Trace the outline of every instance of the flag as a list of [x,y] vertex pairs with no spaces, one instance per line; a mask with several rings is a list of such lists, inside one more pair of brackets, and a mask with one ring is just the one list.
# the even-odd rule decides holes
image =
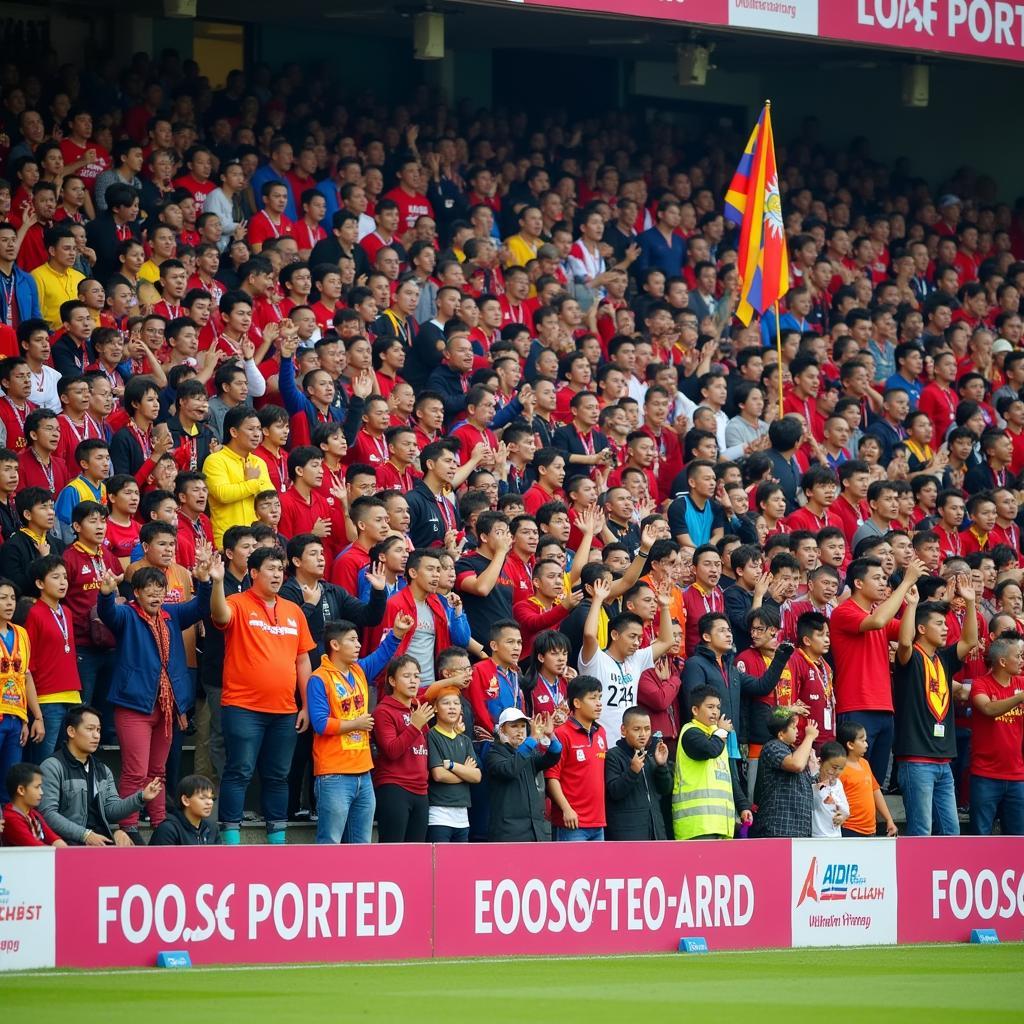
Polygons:
[[770,106],[766,104],[746,146],[725,199],[725,216],[740,226],[737,268],[742,283],[740,298],[736,313],[744,324],[749,324],[754,313],[763,314],[788,291],[788,258],[775,158]]

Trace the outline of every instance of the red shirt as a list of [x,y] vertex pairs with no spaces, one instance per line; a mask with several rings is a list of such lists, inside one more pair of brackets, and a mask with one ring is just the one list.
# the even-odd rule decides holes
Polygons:
[[45,242],[45,229],[43,225],[37,222],[29,227],[22,241],[16,260],[17,265],[27,272],[30,272],[48,261],[48,252]]
[[533,484],[522,496],[525,513],[532,516],[536,516],[537,512],[542,505],[548,502],[558,500],[564,501],[564,495],[560,492],[551,494],[542,488],[538,482]]
[[214,536],[211,522],[207,515],[201,513],[197,520],[193,521],[179,510],[175,561],[192,572],[196,563],[196,549],[198,544],[204,542],[214,546]]
[[410,792],[421,795],[427,794],[428,776],[428,746],[426,736],[428,725],[418,729],[410,723],[411,710],[389,694],[380,700],[373,711],[374,721],[373,739],[377,750],[374,771],[374,786],[379,787],[386,784],[397,785]]
[[27,817],[9,803],[3,806],[3,816],[4,828],[3,832],[4,846],[11,847],[52,846],[60,837],[49,828],[42,816],[36,809],[30,809]]
[[408,230],[414,228],[417,219],[422,216],[434,217],[433,207],[425,195],[417,193],[410,195],[401,187],[397,187],[384,194],[383,198],[394,200],[399,207],[399,231]]
[[104,549],[112,554],[117,565],[115,573],[123,572],[119,558],[130,558],[131,554],[139,540],[140,525],[134,519],[126,526],[121,526],[108,518]]
[[[970,770],[972,774],[999,780],[1024,781],[1024,706],[1018,705],[998,717],[990,717],[975,707],[971,719],[971,731]],[[973,679],[972,696],[984,694],[994,701],[1006,700],[1024,688],[1024,677],[1014,677],[1008,686],[1001,686],[990,674]]]
[[837,713],[864,710],[894,712],[889,657],[889,640],[897,640],[899,623],[895,618],[885,629],[876,629],[860,632],[859,625],[870,614],[849,598],[837,607],[830,618],[830,630],[834,662],[837,667],[835,684]]
[[282,449],[276,458],[265,446],[261,445],[253,452],[258,457],[267,465],[269,475],[274,488],[282,495],[289,490],[290,485],[288,469],[288,452]]
[[16,407],[10,399],[5,396],[0,396],[0,421],[3,425],[6,433],[6,448],[18,452],[26,447],[26,440],[24,430],[25,422],[29,413],[35,410],[38,406],[27,400],[22,408]]
[[[801,650],[796,650],[790,658],[787,668],[791,675],[791,700],[801,701],[810,708],[810,718],[814,720],[820,731],[814,746],[817,751],[823,743],[835,740],[836,717],[833,672],[827,661],[823,659],[818,663],[811,662]],[[801,718],[797,742],[802,742],[805,729],[805,719]]]
[[312,250],[319,241],[326,239],[326,231],[321,225],[312,226],[303,218],[290,225],[289,233],[300,249],[308,249]]
[[[580,828],[602,828],[606,825],[605,810],[605,788],[604,779],[607,742],[604,728],[596,722],[588,732],[575,718],[570,718],[555,730],[555,735],[563,745],[560,760],[545,772],[546,779],[556,779],[560,782],[565,798],[577,815]],[[561,809],[552,801],[551,820],[556,827],[565,827]]]
[[262,210],[249,220],[246,238],[250,245],[261,244],[271,238],[277,238],[290,235],[292,223],[287,217],[282,214],[278,224],[275,224],[265,210]]
[[870,516],[870,512],[863,500],[857,507],[852,506],[844,495],[840,494],[828,511],[838,520],[838,524],[844,533],[848,550],[852,544],[852,539],[858,528]]
[[702,641],[698,628],[699,622],[702,616],[711,612],[724,612],[724,594],[718,585],[709,593],[705,593],[696,583],[683,590],[683,602],[686,613],[685,634],[685,653],[688,658]]
[[369,553],[356,542],[347,547],[338,557],[333,564],[328,577],[329,581],[346,589],[350,595],[356,595],[359,570],[370,564]]
[[392,461],[388,461],[375,465],[377,487],[381,490],[397,490],[407,493],[412,490],[416,480],[422,479],[422,474],[411,466],[407,466],[401,473]]
[[493,451],[497,451],[497,438],[493,431],[486,429],[482,430],[468,423],[465,423],[449,435],[460,443],[460,463],[464,465],[471,457],[474,449],[478,443],[484,443]]
[[55,498],[69,481],[71,476],[64,461],[55,454],[51,456],[49,467],[44,467],[32,448],[24,447],[18,455],[20,490],[29,487],[40,487],[50,491]]
[[37,693],[41,697],[51,694],[82,690],[77,665],[73,618],[70,610],[62,604],[55,612],[41,599],[32,604],[25,621],[25,628],[31,644],[31,669]]
[[361,428],[357,434],[355,442],[349,449],[344,461],[346,465],[359,464],[368,464],[375,467],[380,466],[388,461],[388,452],[387,443],[384,435],[373,436],[367,432],[365,428]]
[[956,393],[948,388],[942,389],[932,381],[923,388],[918,404],[918,410],[927,414],[933,423],[937,445],[944,441],[946,433],[954,421],[958,400]]
[[658,492],[656,496],[652,491],[651,497],[658,502],[666,501],[674,497],[671,489],[673,481],[683,468],[682,450],[678,438],[674,431],[666,427],[657,435],[649,426],[643,425],[638,429],[654,440],[657,454],[651,470],[658,484]]
[[805,530],[816,534],[827,527],[835,527],[844,530],[844,522],[829,508],[825,509],[823,516],[817,517],[808,507],[804,506],[795,511],[784,519],[783,523],[787,531],[792,532],[799,530]]
[[963,545],[963,534],[959,532],[949,532],[940,524],[936,524],[933,529],[939,539],[940,555],[943,562],[950,557],[959,557],[964,554]]
[[[96,555],[92,555],[80,544],[76,542],[63,551],[62,559],[67,570],[69,585],[63,604],[72,619],[74,640],[77,647],[94,648],[89,625],[91,610],[96,606],[103,573],[107,570],[118,575],[123,572],[121,564],[111,549],[104,545]],[[110,528],[115,525],[108,520],[108,541]],[[136,527],[135,538],[137,542],[138,531]],[[124,554],[130,554],[130,547]]]
[[84,159],[86,152],[90,149],[94,150],[96,155],[95,161],[81,167],[74,173],[81,178],[91,194],[94,190],[96,179],[102,172],[112,167],[112,161],[109,153],[101,146],[91,140],[83,146],[77,144],[69,137],[61,140],[59,146],[66,166]]
[[[311,533],[318,519],[332,521],[333,517],[325,499],[317,492],[311,493],[308,504],[294,487],[282,495],[280,499],[282,512],[278,529],[281,534],[289,539],[301,534]],[[327,555],[332,555],[331,544],[332,538],[329,536],[322,539]],[[354,584],[349,593],[355,594]]]
[[201,182],[191,175],[184,175],[174,180],[175,187],[187,189],[193,196],[197,217],[203,213],[207,196],[216,188],[215,184],[209,180]]
[[532,557],[527,564],[514,551],[510,551],[505,560],[503,573],[509,580],[513,588],[512,599],[513,604],[527,600],[533,597],[534,591],[532,580],[532,573],[535,561]]
[[803,399],[799,397],[792,390],[784,396],[783,408],[785,414],[799,414],[810,429],[812,435],[819,443],[824,441],[824,419],[816,409],[816,399],[812,398]]
[[381,248],[389,247],[398,239],[394,236],[386,240],[375,230],[363,238],[359,243],[363,249],[371,266],[373,265],[377,254]]

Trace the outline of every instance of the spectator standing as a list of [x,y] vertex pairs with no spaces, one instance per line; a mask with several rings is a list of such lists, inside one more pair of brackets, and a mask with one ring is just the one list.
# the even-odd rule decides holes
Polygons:
[[752,837],[810,838],[813,803],[812,774],[809,764],[813,744],[817,736],[817,728],[813,720],[808,721],[803,742],[796,744],[799,717],[787,709],[776,709],[769,719],[768,730],[772,738],[761,750],[755,799],[757,811],[751,833]]
[[672,772],[668,765],[669,748],[660,736],[651,749],[652,733],[650,716],[641,708],[634,706],[624,711],[620,728],[621,736],[609,750],[605,762],[605,778],[606,840],[639,841],[666,839],[665,823],[660,804],[661,797],[672,791]]
[[428,786],[428,817],[427,840],[436,843],[468,843],[470,831],[469,809],[472,804],[472,786],[481,782],[482,772],[475,758],[472,741],[466,734],[459,687],[441,684],[434,696],[435,723],[428,733],[428,765],[430,774]]

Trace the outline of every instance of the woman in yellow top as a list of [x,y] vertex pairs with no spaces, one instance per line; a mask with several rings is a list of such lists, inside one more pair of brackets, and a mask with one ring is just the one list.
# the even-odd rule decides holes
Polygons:
[[518,217],[520,228],[518,233],[506,239],[505,244],[508,254],[505,262],[506,266],[525,266],[535,258],[542,241],[543,220],[539,207],[528,205],[520,210]]
[[[24,760],[23,749],[28,741],[41,742],[45,734],[41,712],[29,666],[30,644],[26,631],[12,622],[17,602],[17,594],[14,584],[6,580],[0,580],[0,803],[7,803],[11,797],[6,792],[5,780],[10,767]],[[32,716],[31,727],[28,720],[30,711]]]

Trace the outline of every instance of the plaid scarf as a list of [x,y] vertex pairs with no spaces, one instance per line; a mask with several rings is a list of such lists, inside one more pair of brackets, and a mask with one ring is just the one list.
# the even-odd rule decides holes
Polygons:
[[137,611],[152,633],[160,661],[159,690],[157,704],[163,714],[165,735],[170,735],[173,723],[175,704],[172,686],[168,670],[170,651],[170,633],[162,614],[158,610],[158,614],[152,619],[136,606]]

